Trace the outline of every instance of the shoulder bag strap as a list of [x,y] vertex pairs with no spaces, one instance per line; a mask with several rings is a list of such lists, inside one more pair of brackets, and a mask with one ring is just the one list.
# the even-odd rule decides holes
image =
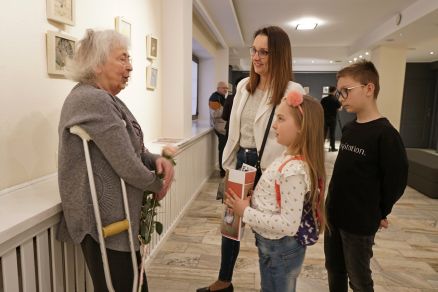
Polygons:
[[271,113],[270,116],[267,126],[265,130],[264,136],[260,150],[258,154],[258,156],[257,165],[260,166],[260,165],[264,150],[267,139],[269,133],[273,118],[275,112],[276,106],[274,105]]

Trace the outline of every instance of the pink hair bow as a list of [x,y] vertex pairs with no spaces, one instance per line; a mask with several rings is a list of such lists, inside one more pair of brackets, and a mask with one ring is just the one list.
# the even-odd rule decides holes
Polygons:
[[304,114],[301,105],[303,102],[303,94],[297,91],[292,91],[288,93],[286,97],[286,103],[290,106],[297,107],[303,116],[304,116]]

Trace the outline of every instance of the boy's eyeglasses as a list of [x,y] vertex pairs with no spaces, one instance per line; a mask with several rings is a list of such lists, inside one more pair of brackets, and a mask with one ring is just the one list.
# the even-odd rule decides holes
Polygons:
[[269,55],[269,52],[263,49],[257,50],[253,47],[250,47],[250,54],[252,57],[256,54],[258,54],[259,58],[264,58]]
[[354,86],[346,88],[341,88],[340,90],[336,90],[335,92],[335,96],[338,100],[341,96],[344,99],[348,98],[348,95],[351,90],[355,88],[366,86],[367,85],[362,84],[360,85]]

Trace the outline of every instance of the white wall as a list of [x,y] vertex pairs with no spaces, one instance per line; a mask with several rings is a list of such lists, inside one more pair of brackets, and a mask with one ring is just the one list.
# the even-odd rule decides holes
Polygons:
[[[46,19],[46,1],[31,1],[17,0],[11,5],[1,0],[4,9],[0,9],[1,28],[0,65],[1,102],[0,113],[0,190],[55,172],[56,164],[58,138],[57,129],[60,110],[65,98],[74,84],[69,80],[49,77],[46,72],[46,57],[45,34],[48,30],[61,31],[78,38],[82,37],[86,28],[98,28],[103,29],[114,28],[114,17],[125,16],[132,23],[132,53],[134,70],[128,87],[119,95],[128,105],[141,124],[145,135],[145,141],[161,135],[161,90],[163,83],[159,70],[159,85],[155,91],[146,91],[145,86],[145,69],[147,64],[145,36],[151,33],[161,40],[161,0],[134,0],[130,1],[112,0],[76,0],[76,26],[59,25]],[[159,56],[155,64],[159,66],[161,58],[161,49],[159,45]]]
[[372,60],[376,67],[379,73],[380,88],[380,92],[377,98],[377,103],[380,113],[387,118],[396,129],[400,130],[400,124],[402,107],[406,62],[406,56],[407,52],[406,48],[400,47],[380,46],[372,50]]

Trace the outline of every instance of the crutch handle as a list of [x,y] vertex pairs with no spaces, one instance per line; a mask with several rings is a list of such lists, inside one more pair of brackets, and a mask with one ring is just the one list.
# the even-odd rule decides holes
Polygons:
[[78,127],[77,125],[70,128],[70,132],[77,135],[87,142],[91,140],[91,138],[87,132],[79,126]]
[[105,238],[115,235],[116,235],[124,231],[128,230],[129,226],[129,222],[127,219],[123,219],[125,220],[118,221],[108,225],[102,228],[103,236]]

